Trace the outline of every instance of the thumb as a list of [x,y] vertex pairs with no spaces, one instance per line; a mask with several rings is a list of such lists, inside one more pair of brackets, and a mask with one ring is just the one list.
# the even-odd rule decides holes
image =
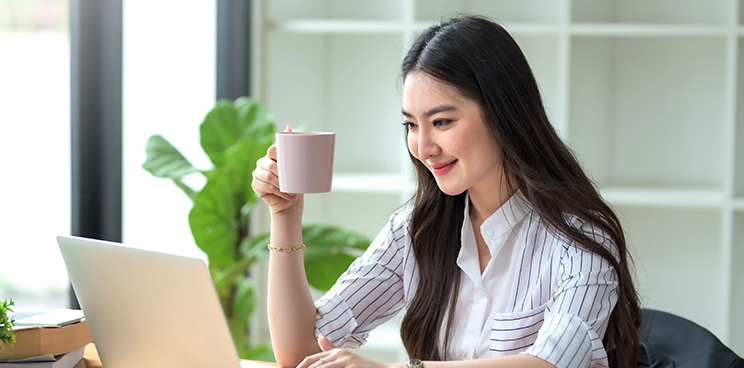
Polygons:
[[290,126],[288,125],[286,125],[284,132],[292,132],[292,130]]
[[318,340],[318,344],[322,351],[326,352],[327,351],[332,350],[337,348],[334,344],[329,341],[323,334],[319,334]]

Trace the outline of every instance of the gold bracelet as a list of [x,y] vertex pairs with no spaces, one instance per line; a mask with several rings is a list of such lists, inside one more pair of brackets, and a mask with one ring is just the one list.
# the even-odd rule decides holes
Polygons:
[[268,244],[268,249],[272,251],[283,252],[288,252],[303,251],[307,248],[304,244],[300,247],[286,248],[278,247],[274,247],[270,245],[272,244]]

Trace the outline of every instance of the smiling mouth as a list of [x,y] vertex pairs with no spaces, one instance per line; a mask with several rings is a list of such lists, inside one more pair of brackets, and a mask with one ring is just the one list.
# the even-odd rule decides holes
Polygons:
[[440,165],[430,166],[431,170],[435,176],[441,176],[447,174],[454,166],[458,161],[459,160],[455,160],[451,162],[443,165]]

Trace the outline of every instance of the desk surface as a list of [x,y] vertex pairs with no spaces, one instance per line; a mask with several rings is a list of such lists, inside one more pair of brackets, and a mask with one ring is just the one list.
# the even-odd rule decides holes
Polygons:
[[[81,368],[103,368],[97,351],[95,345],[92,343],[87,345],[84,354],[84,359],[83,357],[84,364]],[[278,366],[274,363],[270,363],[260,362],[263,364],[269,364],[274,366]]]
[[102,368],[99,356],[94,344],[92,343],[86,345],[83,359],[85,363],[84,368]]

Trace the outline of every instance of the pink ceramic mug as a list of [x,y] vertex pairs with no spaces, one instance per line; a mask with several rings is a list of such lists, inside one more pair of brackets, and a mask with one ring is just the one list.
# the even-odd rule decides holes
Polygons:
[[319,193],[331,191],[333,168],[335,133],[325,132],[276,132],[276,139],[278,173],[280,190],[285,193]]

